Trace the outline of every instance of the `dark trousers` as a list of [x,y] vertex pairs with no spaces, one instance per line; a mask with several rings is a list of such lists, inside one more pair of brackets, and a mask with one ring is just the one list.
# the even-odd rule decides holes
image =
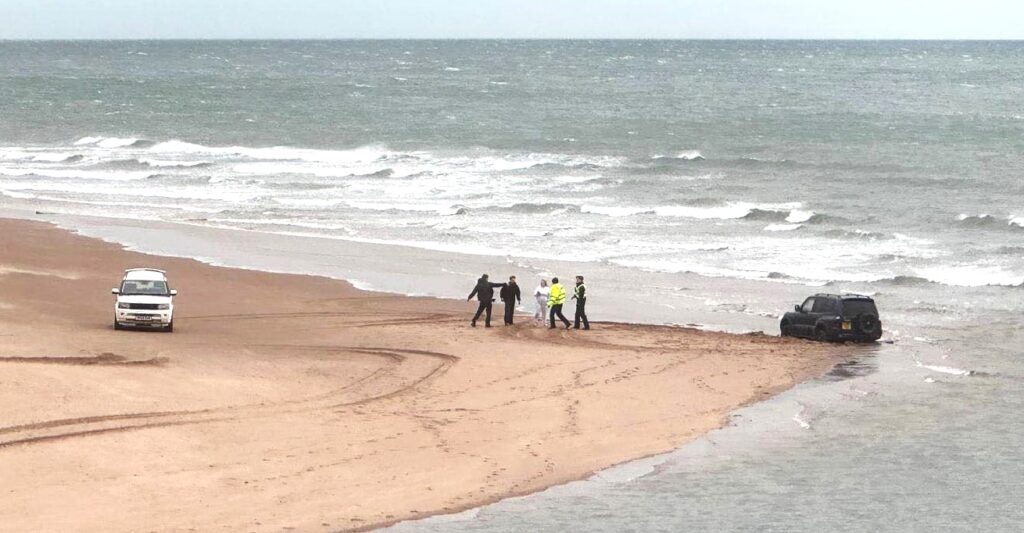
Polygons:
[[480,301],[478,309],[476,313],[473,318],[472,322],[475,326],[476,321],[480,318],[480,315],[486,311],[485,322],[485,326],[490,326],[490,323],[492,311],[492,301]]
[[563,304],[559,304],[555,305],[552,305],[549,315],[550,321],[550,327],[555,329],[555,320],[556,316],[561,320],[566,327],[570,327],[570,323],[567,318],[563,316],[562,310]]
[[575,329],[579,329],[581,321],[583,325],[583,329],[590,329],[588,319],[586,315],[585,309],[586,299],[577,300],[576,307],[574,325]]
[[507,325],[513,325],[515,305],[515,301],[504,301],[504,323]]

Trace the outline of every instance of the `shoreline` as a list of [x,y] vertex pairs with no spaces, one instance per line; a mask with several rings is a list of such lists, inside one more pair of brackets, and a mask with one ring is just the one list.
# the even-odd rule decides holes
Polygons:
[[[227,409],[245,415],[247,410],[257,411],[247,423],[279,428],[296,426],[331,434],[330,429],[324,429],[321,408],[317,415],[290,412],[264,412],[253,406],[283,401],[282,406],[317,402],[305,397],[306,387],[296,388],[288,381],[298,375],[311,381],[313,389],[336,387],[335,379],[343,378],[352,370],[364,372],[364,376],[380,372],[393,374],[387,378],[415,382],[397,396],[391,396],[386,383],[359,401],[370,412],[378,409],[375,404],[388,404],[377,414],[386,417],[398,408],[430,420],[418,429],[399,415],[383,426],[374,417],[360,418],[359,408],[345,414],[359,420],[360,434],[372,428],[401,443],[389,450],[394,456],[384,464],[381,459],[354,461],[372,463],[377,468],[392,468],[396,475],[423,476],[422,468],[432,463],[450,467],[449,453],[472,454],[448,473],[466,477],[461,484],[440,488],[457,500],[424,497],[424,490],[412,491],[404,511],[395,510],[396,502],[376,502],[380,513],[335,510],[357,521],[339,525],[335,520],[329,529],[366,530],[438,514],[449,514],[591,476],[605,468],[670,451],[727,422],[727,414],[824,373],[837,361],[841,349],[763,336],[736,335],[661,326],[601,322],[585,339],[581,334],[546,333],[546,329],[519,326],[506,330],[500,327],[481,345],[479,340],[453,337],[453,332],[462,332],[461,337],[476,335],[461,321],[470,317],[460,302],[429,298],[413,298],[354,290],[349,283],[309,275],[274,274],[205,265],[194,260],[146,255],[126,251],[120,246],[73,234],[38,222],[2,220],[7,248],[14,251],[4,262],[11,263],[13,259],[21,262],[0,276],[0,287],[12,283],[11,280],[21,278],[21,286],[42,276],[50,284],[98,286],[100,272],[61,272],[49,256],[55,248],[67,253],[67,247],[81,247],[99,264],[108,264],[112,256],[172,263],[172,284],[176,273],[183,281],[194,277],[193,284],[202,287],[202,278],[246,278],[232,282],[244,285],[257,307],[264,306],[280,312],[289,302],[280,302],[280,295],[316,294],[348,285],[344,296],[350,302],[360,300],[368,305],[359,314],[336,310],[338,315],[328,319],[348,328],[345,335],[309,327],[303,333],[322,341],[313,350],[349,350],[352,360],[341,363],[310,355],[302,347],[286,341],[293,335],[292,324],[276,324],[287,319],[265,319],[264,327],[203,322],[204,317],[189,310],[192,287],[179,297],[186,304],[180,312],[180,326],[170,339],[159,334],[131,335],[142,347],[123,343],[126,337],[101,326],[99,316],[77,319],[78,323],[22,323],[23,314],[0,307],[0,324],[16,332],[13,341],[23,351],[35,351],[38,355],[17,354],[23,357],[53,357],[58,348],[110,353],[137,364],[163,357],[166,361],[152,366],[184,372],[182,382],[167,390],[169,396],[152,402],[157,408],[192,403],[192,411]],[[232,432],[222,426],[236,424],[237,421],[167,419],[167,427],[130,430],[134,444],[144,450],[155,443],[140,436],[150,432],[169,433],[171,437],[209,439],[211,448],[204,457],[221,457]],[[5,415],[18,414],[21,423],[0,430],[15,434],[21,427],[95,414],[96,406],[69,405],[40,413],[21,413],[16,407],[26,397],[16,391],[5,394]],[[30,381],[53,379],[54,374],[95,373],[95,370],[118,364],[35,364],[17,360],[9,352],[0,364],[10,367],[14,376]],[[239,340],[252,341],[253,337],[276,340],[277,347],[256,349],[250,345],[229,359],[237,364],[239,354],[272,368],[240,377],[228,360],[184,357],[183,354],[208,354],[211,350],[238,350]],[[264,404],[231,405],[232,396],[217,392],[211,407],[210,390],[191,386],[188,380],[211,373],[242,393],[242,397],[260,398]],[[493,442],[484,443],[474,439],[488,426],[516,426],[505,438],[534,439],[524,447],[502,450],[501,457],[488,457],[489,446],[503,446]],[[482,415],[451,414],[471,411],[450,411],[438,422],[435,414],[426,415],[421,402],[450,402],[453,397],[459,400],[448,406],[463,410],[467,404],[487,406]],[[486,405],[500,399],[516,400],[539,413],[553,416],[568,425],[565,428],[548,420],[519,421],[522,407],[502,408],[501,405]],[[422,438],[445,438],[449,451],[424,452],[416,447],[418,440],[394,435],[397,426]],[[31,251],[32,243],[11,242],[23,239],[26,233],[46,236],[39,240],[53,244],[63,242],[65,247],[44,246],[27,255],[18,251]],[[305,483],[301,490],[319,494],[338,490],[337,480]],[[15,309],[27,309],[44,317],[49,311],[30,298],[14,298]],[[146,519],[146,526],[175,526],[159,521],[171,519],[175,514],[136,511]],[[514,382],[514,387],[491,385],[469,392],[481,372],[497,380],[492,383]],[[123,389],[118,394],[139,386],[138,376],[116,376],[112,381]],[[305,511],[303,529],[316,528],[312,516],[332,511],[317,505]],[[426,322],[421,315],[412,317],[406,309],[411,301],[429,308]],[[60,342],[27,338],[38,330],[53,330]],[[250,501],[242,510],[230,507],[217,513],[234,516],[261,507]],[[107,296],[90,295],[101,302],[81,308],[84,314],[108,305]],[[693,372],[679,373],[681,365],[696,371],[704,386],[684,381]],[[763,365],[770,356],[773,364],[752,369],[755,376],[744,380],[727,375],[752,372],[751,365]],[[68,394],[53,383],[34,391],[43,394]],[[641,375],[665,365],[668,358],[674,365],[661,370],[671,376]],[[340,453],[321,450],[308,452],[323,461]],[[293,359],[312,358],[310,368],[294,369]],[[23,473],[33,473],[23,479],[36,479],[30,462],[17,462]],[[392,494],[396,488],[377,487],[364,496]],[[92,459],[110,469],[110,458],[99,452]],[[358,445],[383,453],[379,444],[384,438]],[[209,305],[229,309],[237,302],[210,300]],[[0,445],[0,461],[18,447]],[[98,393],[87,386],[74,392],[84,397]],[[698,399],[705,409],[697,410],[682,398]],[[129,478],[116,487],[140,490]],[[389,358],[399,364],[382,365],[369,359]],[[167,495],[154,486],[150,497],[160,499]],[[738,356],[739,361],[708,360],[726,355]],[[247,379],[256,379],[262,385],[248,391]],[[241,474],[264,465],[244,463]],[[482,463],[499,467],[481,476]],[[548,393],[533,396],[521,390],[544,389]],[[592,382],[581,382],[581,376],[605,376]],[[106,434],[89,434],[88,439],[112,439]],[[32,486],[22,488],[17,478],[12,482],[18,489],[43,490]],[[472,348],[492,351],[490,356],[479,356]],[[94,291],[76,288],[71,292],[83,296]],[[160,387],[166,380],[151,378],[150,385]],[[580,452],[594,452],[598,457],[579,458]],[[262,298],[259,293],[272,289],[273,298]],[[261,521],[255,530],[275,527]],[[112,269],[103,276],[117,277],[119,270]],[[218,428],[216,431],[198,430],[199,425]],[[466,441],[458,446],[448,433]],[[173,344],[182,338],[190,339],[185,346]],[[605,435],[609,431],[626,431],[626,434]],[[625,363],[619,359],[627,355],[634,360]],[[411,360],[422,356],[435,362]],[[293,512],[298,504],[282,506]],[[96,487],[87,477],[80,482]],[[300,439],[301,446],[310,446],[307,439]],[[305,378],[304,372],[311,371],[313,378]],[[690,411],[684,418],[677,410]],[[637,396],[637,388],[649,393]],[[66,446],[54,441],[47,446]],[[517,468],[528,472],[507,473]],[[525,368],[530,375],[517,375]],[[448,425],[463,426],[449,431]],[[177,287],[191,287],[179,281]],[[33,497],[22,502],[30,506]],[[105,428],[86,428],[86,432]]]
[[393,244],[359,242],[314,235],[295,235],[236,228],[224,228],[180,221],[140,220],[31,211],[12,207],[0,208],[0,216],[47,222],[69,231],[122,246],[128,250],[165,256],[195,259],[210,265],[287,274],[312,274],[349,282],[359,289],[385,294],[460,299],[468,292],[467,280],[474,280],[484,271],[495,277],[511,271],[518,274],[522,288],[530,291],[538,278],[586,273],[589,286],[597,287],[604,296],[588,303],[593,315],[612,322],[692,327],[703,330],[737,333],[777,330],[780,302],[802,301],[811,286],[741,279],[708,277],[692,273],[653,272],[606,264],[568,260],[534,260],[524,257],[466,254]]

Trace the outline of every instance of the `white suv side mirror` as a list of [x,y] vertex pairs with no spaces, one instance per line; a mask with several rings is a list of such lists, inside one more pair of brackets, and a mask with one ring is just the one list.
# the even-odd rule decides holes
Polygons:
[[176,296],[178,292],[177,290],[173,289],[169,291],[171,296]]
[[112,288],[111,291],[112,294],[117,295],[120,293],[119,289],[117,288]]

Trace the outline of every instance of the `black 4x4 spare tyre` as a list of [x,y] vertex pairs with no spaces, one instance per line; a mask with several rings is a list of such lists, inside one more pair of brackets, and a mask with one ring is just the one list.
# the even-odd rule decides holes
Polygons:
[[878,319],[876,316],[869,314],[862,314],[857,316],[856,323],[861,332],[869,335],[876,333],[878,326]]

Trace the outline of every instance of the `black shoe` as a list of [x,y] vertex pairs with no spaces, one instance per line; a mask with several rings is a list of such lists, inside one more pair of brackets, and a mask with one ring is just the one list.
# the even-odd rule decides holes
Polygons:
[[556,329],[555,326],[551,326],[547,329]]
[[581,328],[578,326],[574,326],[573,329],[579,330]]
[[484,326],[486,327],[484,328],[491,328],[492,326],[488,324]]
[[471,327],[476,327],[476,323],[475,321],[471,321]]

